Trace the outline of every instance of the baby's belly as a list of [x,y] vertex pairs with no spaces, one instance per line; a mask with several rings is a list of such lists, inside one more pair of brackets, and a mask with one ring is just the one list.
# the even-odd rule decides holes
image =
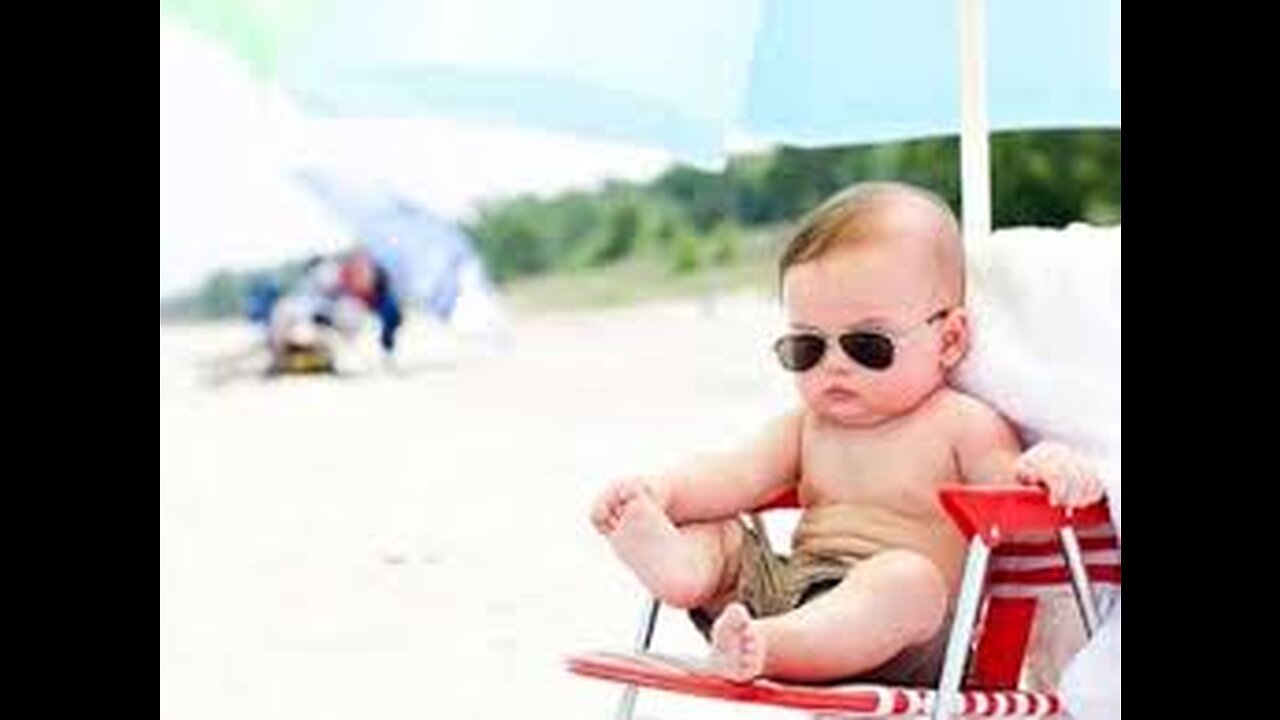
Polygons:
[[832,558],[852,563],[869,558],[890,549],[903,549],[916,552],[930,559],[938,568],[954,592],[958,585],[962,571],[966,544],[958,530],[939,512],[908,515],[881,507],[861,504],[832,504],[806,508],[793,534],[793,553]]

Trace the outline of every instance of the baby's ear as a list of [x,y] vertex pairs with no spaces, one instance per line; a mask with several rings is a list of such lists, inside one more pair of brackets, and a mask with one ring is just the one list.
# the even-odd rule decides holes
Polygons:
[[954,368],[967,354],[969,347],[969,327],[967,313],[964,308],[954,308],[942,319],[941,343],[939,356],[943,371],[948,371]]

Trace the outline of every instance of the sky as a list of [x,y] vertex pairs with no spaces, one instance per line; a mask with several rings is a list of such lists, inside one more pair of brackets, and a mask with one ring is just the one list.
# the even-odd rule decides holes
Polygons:
[[160,39],[160,290],[162,296],[194,286],[212,270],[222,267],[249,267],[347,245],[346,231],[289,177],[291,170],[310,167],[335,170],[363,182],[387,182],[447,218],[464,219],[484,200],[528,192],[547,194],[571,188],[592,188],[607,178],[643,180],[655,176],[673,162],[665,152],[548,133],[438,118],[387,120],[322,120],[303,118],[278,94],[253,82],[245,69],[199,35],[162,17]]

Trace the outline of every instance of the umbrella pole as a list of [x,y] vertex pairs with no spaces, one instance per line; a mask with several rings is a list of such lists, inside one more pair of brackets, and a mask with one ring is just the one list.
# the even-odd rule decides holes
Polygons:
[[958,11],[960,16],[961,126],[961,196],[963,229],[964,237],[969,241],[987,236],[991,229],[991,203],[988,117],[987,113],[986,32],[986,0],[958,0]]

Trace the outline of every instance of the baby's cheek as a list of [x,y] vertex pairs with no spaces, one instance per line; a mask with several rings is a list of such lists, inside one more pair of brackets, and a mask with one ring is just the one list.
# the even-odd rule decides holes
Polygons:
[[887,382],[884,385],[886,403],[905,410],[913,407],[941,385],[943,380],[939,374],[926,367],[917,366],[909,368],[903,368],[903,372],[897,374],[891,378],[886,378]]
[[804,401],[806,405],[812,406],[819,400],[818,383],[811,378],[809,374],[797,376],[795,380],[795,386],[798,393]]

